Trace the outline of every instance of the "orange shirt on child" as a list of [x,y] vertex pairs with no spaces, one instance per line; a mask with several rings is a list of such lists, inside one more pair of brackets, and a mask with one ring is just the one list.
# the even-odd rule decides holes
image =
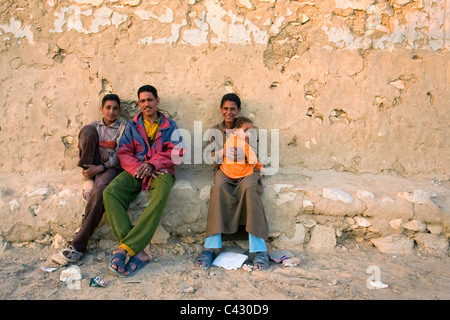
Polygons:
[[256,154],[247,142],[234,134],[230,133],[229,137],[224,144],[224,148],[231,147],[236,147],[244,151],[246,157],[245,161],[237,161],[227,158],[224,154],[224,159],[223,163],[220,168],[229,178],[235,179],[239,179],[249,175],[253,174],[255,166],[259,172],[263,167],[260,162],[257,158]]

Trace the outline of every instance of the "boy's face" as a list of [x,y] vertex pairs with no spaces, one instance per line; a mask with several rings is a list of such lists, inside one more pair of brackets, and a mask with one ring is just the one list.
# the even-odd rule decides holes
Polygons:
[[118,119],[120,112],[120,108],[118,104],[115,100],[107,100],[104,105],[100,108],[100,110],[103,116],[104,121],[106,125],[109,125],[113,123]]
[[252,130],[249,130],[253,128],[253,124],[248,122],[246,122],[240,127],[242,128],[236,128],[234,129],[234,133],[241,139],[248,141],[250,138]]

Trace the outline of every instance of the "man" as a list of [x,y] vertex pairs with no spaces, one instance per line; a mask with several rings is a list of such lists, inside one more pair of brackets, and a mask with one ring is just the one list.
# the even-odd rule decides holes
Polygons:
[[88,241],[99,224],[103,216],[104,211],[103,200],[103,191],[110,182],[122,171],[117,158],[118,141],[126,125],[126,120],[119,119],[120,111],[120,98],[115,94],[108,94],[103,97],[100,111],[104,117],[99,121],[95,121],[83,127],[79,134],[79,139],[78,146],[80,159],[77,166],[83,168],[82,173],[85,179],[82,196],[86,203],[85,211],[80,229],[68,248],[64,249],[60,254],[64,260],[58,259],[54,261],[76,262],[80,259],[86,250]]
[[[104,191],[104,204],[109,223],[113,234],[120,243],[119,248],[112,253],[109,263],[109,268],[117,274],[123,276],[131,276],[150,262],[150,258],[144,250],[150,242],[159,223],[172,187],[175,181],[175,175],[174,166],[180,163],[185,150],[182,140],[175,122],[158,111],[159,99],[157,91],[153,86],[145,85],[138,89],[138,104],[141,110],[127,125],[120,141],[118,156],[124,171],[116,177]],[[135,225],[133,226],[127,212],[129,205],[142,190],[151,192],[151,200],[140,216]],[[125,265],[128,254],[130,258]]]

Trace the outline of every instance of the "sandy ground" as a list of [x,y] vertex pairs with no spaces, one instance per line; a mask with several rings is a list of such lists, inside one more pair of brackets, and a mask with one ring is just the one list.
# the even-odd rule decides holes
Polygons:
[[[450,259],[448,255],[433,255],[417,250],[415,254],[403,256],[383,253],[369,244],[350,241],[329,252],[291,251],[300,261],[300,265],[287,267],[271,261],[271,268],[267,271],[249,271],[246,267],[235,270],[227,270],[214,266],[206,271],[195,269],[193,262],[201,246],[194,244],[189,244],[171,238],[167,245],[153,245],[148,249],[153,261],[133,277],[125,278],[116,275],[107,268],[108,253],[94,244],[80,261],[76,265],[81,269],[82,280],[75,284],[70,285],[60,280],[60,275],[68,266],[61,267],[51,261],[51,256],[58,251],[49,245],[33,243],[19,247],[11,246],[0,255],[0,300],[6,300],[160,300],[279,300],[382,300],[446,300],[450,299]],[[382,289],[369,289],[366,282],[371,278],[389,286]],[[90,287],[90,279],[99,276],[107,283],[106,287]],[[241,249],[233,242],[226,242],[223,250],[230,251]],[[57,267],[53,272],[43,271],[42,268]],[[378,279],[375,274],[368,270],[379,269]]]

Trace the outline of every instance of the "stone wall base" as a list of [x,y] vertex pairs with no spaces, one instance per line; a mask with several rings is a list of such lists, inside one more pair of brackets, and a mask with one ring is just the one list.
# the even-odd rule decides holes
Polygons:
[[[383,175],[357,175],[345,172],[297,170],[293,172],[285,170],[276,175],[261,178],[265,189],[262,198],[269,224],[271,245],[281,249],[306,250],[328,250],[338,247],[345,241],[368,242],[383,252],[395,254],[411,254],[417,249],[432,253],[448,254],[450,229],[450,183],[430,178],[408,179]],[[50,244],[57,241],[69,241],[80,226],[85,204],[81,197],[82,180],[78,170],[57,173],[44,173],[33,176],[19,176],[12,174],[3,174],[2,181],[6,181],[1,190],[0,204],[2,208],[0,226],[0,244],[3,248],[9,243],[37,242]],[[179,170],[163,218],[151,243],[165,244],[171,236],[176,236],[189,243],[203,243],[210,192],[214,174],[208,169],[195,171]],[[92,238],[105,247],[116,245],[105,217]],[[149,193],[142,192],[130,206],[129,214],[134,222],[150,200]]]

